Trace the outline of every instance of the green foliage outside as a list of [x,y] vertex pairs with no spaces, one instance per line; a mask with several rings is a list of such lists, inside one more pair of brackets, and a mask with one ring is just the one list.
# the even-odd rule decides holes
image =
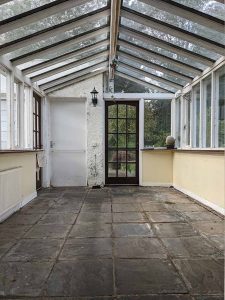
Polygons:
[[149,146],[160,147],[165,147],[165,141],[167,136],[171,134],[171,101],[169,100],[153,100],[149,101],[145,101],[145,106],[144,129],[144,143],[145,147]]

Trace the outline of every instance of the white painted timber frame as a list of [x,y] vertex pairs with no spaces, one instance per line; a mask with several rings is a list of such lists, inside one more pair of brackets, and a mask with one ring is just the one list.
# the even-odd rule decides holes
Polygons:
[[[209,149],[220,150],[224,148],[219,148],[218,141],[218,109],[219,105],[218,101],[219,97],[219,85],[218,80],[220,75],[224,72],[225,62],[225,58],[223,57],[214,64],[213,68],[208,69],[203,72],[202,76],[196,77],[192,83],[187,85],[181,92],[177,92],[175,97],[176,101],[180,97],[181,105],[181,142],[180,149]],[[205,83],[205,79],[211,75],[211,91],[212,89],[211,98],[211,142],[210,147],[206,147],[206,100],[204,95]],[[187,112],[185,104],[184,95],[189,92],[193,93],[192,94],[191,109],[191,141],[190,145],[187,145],[186,134],[184,127],[187,116]],[[196,146],[196,132],[195,107],[196,89],[197,85],[200,85],[200,113],[199,136],[199,147]],[[177,111],[173,108],[172,112],[176,111],[173,115],[173,120],[178,118],[176,115]],[[176,136],[177,127],[172,133]],[[175,105],[176,102],[172,101],[172,105]]]

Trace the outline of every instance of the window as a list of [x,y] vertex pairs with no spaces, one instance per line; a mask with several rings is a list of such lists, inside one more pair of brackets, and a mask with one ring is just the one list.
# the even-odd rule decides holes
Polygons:
[[33,148],[36,149],[40,149],[42,148],[41,137],[41,99],[38,95],[34,94],[33,97]]
[[212,106],[211,102],[212,96],[212,79],[211,75],[204,79],[203,82],[203,97],[204,109],[205,115],[203,129],[204,127],[204,132],[203,137],[204,135],[204,141],[203,145],[206,147],[211,147],[211,122]]
[[145,147],[152,147],[150,146],[159,147],[165,147],[165,141],[167,136],[171,134],[171,100],[146,100],[144,110],[144,143]]
[[9,127],[10,129],[9,122],[9,107],[10,109],[9,102],[9,95],[7,95],[7,92],[8,78],[6,73],[0,70],[0,148],[2,149],[6,149],[10,148]]
[[177,148],[181,147],[181,97],[180,97],[176,99],[175,100],[175,106],[176,122],[175,132],[176,146]]
[[13,134],[14,142],[14,146],[15,148],[19,147],[19,118],[20,114],[19,105],[19,100],[20,84],[16,82],[14,82],[14,86],[13,101],[13,129],[14,133]]
[[184,106],[184,118],[185,116],[184,123],[184,146],[190,146],[191,144],[191,93],[189,93],[191,92],[187,93],[183,96]]
[[193,88],[193,92],[194,110],[194,119],[193,117],[194,124],[194,128],[193,126],[194,132],[193,131],[194,138],[194,147],[200,148],[200,124],[201,120],[200,115],[200,83]]
[[223,66],[217,73],[216,80],[217,78],[217,85],[216,83],[217,91],[217,98],[218,112],[217,116],[218,120],[217,126],[218,126],[217,132],[218,130],[217,139],[218,147],[225,147],[225,66]]
[[24,89],[24,147],[27,148],[32,148],[32,134],[31,130],[32,118],[32,110],[31,108],[32,104],[31,89],[27,86],[25,86]]

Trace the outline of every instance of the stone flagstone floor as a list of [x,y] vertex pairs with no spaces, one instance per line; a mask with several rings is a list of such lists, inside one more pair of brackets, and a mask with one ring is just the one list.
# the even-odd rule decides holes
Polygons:
[[48,189],[41,191],[35,199],[0,225],[0,299],[79,299],[164,300],[223,300],[224,269],[223,265],[224,231],[223,221],[220,217],[194,202],[193,200],[171,188],[112,187],[99,190],[92,190],[85,188],[64,188]]

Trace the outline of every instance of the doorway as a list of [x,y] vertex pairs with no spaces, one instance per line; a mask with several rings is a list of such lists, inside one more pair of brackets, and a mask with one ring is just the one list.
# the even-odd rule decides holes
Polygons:
[[106,184],[130,184],[139,185],[139,101],[107,101],[105,107],[105,156],[106,162],[105,164]]
[[86,147],[86,103],[84,100],[80,100],[59,98],[60,99],[52,99],[50,104],[51,120],[51,139],[50,143],[51,163],[51,185],[55,187],[70,186],[87,186],[87,180]]

